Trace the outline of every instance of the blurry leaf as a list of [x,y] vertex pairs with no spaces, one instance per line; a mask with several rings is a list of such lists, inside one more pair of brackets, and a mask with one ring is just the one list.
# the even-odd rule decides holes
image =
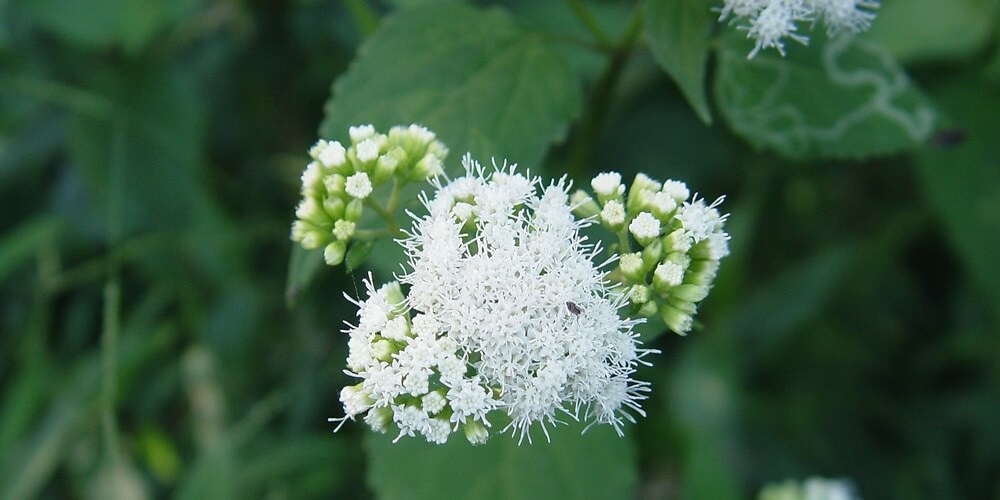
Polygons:
[[34,259],[38,250],[42,245],[54,243],[59,233],[60,225],[58,219],[46,216],[39,216],[22,223],[18,227],[4,235],[0,236],[0,281],[4,281],[10,273],[25,263]]
[[86,415],[82,403],[71,396],[59,398],[48,413],[38,421],[38,428],[21,446],[6,450],[0,471],[0,498],[14,500],[37,498],[43,486],[65,454],[71,436],[76,427]]
[[[80,115],[76,116],[71,128],[71,153],[90,184],[92,201],[99,210],[108,211],[109,197],[120,196],[119,204],[124,232],[129,232],[188,227],[197,218],[205,219],[209,209],[208,197],[200,181],[202,173],[201,143],[205,107],[199,102],[194,79],[177,68],[137,65],[100,81],[96,86],[115,101],[120,111],[116,122]],[[124,163],[120,179],[112,179],[109,173],[113,158]]]
[[684,465],[683,498],[695,499],[734,500],[739,499],[738,476],[731,461],[732,451],[736,436],[735,424],[737,412],[735,384],[727,371],[734,363],[726,357],[725,345],[718,343],[717,338],[701,337],[686,348],[679,363],[673,371],[670,382],[671,408],[686,437]]
[[867,33],[863,34],[863,38],[877,43],[902,62],[969,57],[984,47],[993,34],[1000,3],[996,0],[882,0],[877,12],[878,16]]
[[324,267],[323,249],[305,250],[298,243],[293,243],[290,259],[286,289],[286,305],[290,307],[294,306],[300,293],[306,289],[312,282],[319,270]]
[[222,440],[217,448],[211,451],[200,454],[186,472],[179,485],[173,498],[177,500],[197,500],[204,499],[223,500],[236,497],[236,476],[237,460],[231,446],[226,440]]
[[136,438],[136,445],[148,470],[160,482],[166,484],[173,484],[177,477],[181,467],[180,457],[177,449],[170,436],[161,428],[150,426],[140,430]]
[[344,138],[350,125],[371,123],[382,130],[397,124],[420,123],[434,131],[451,150],[453,163],[468,150],[486,164],[492,156],[533,167],[539,163],[551,142],[563,138],[570,119],[579,113],[581,97],[577,83],[563,61],[549,50],[542,37],[522,32],[509,16],[499,9],[482,10],[457,4],[445,4],[402,10],[385,19],[380,29],[361,47],[351,68],[336,81],[320,133],[325,138]]
[[246,461],[239,472],[239,498],[263,498],[268,488],[284,492],[291,498],[332,498],[331,493],[348,485],[348,491],[358,491],[357,480],[344,472],[352,462],[360,460],[360,454],[349,447],[350,442],[344,439],[336,439],[326,434],[283,437],[279,440],[266,441],[248,451]]
[[581,424],[572,424],[550,429],[551,443],[546,443],[537,428],[534,444],[523,443],[520,447],[511,435],[495,435],[485,444],[473,448],[458,431],[445,445],[431,445],[420,438],[404,438],[395,444],[391,443],[393,436],[370,434],[366,437],[366,446],[369,453],[368,483],[378,498],[385,500],[414,499],[522,500],[535,499],[619,499],[634,497],[637,474],[633,445],[628,438],[619,438],[609,426],[595,426],[584,435],[580,436]]
[[972,279],[991,295],[994,311],[1000,311],[1000,266],[997,261],[1000,251],[1000,156],[997,149],[997,132],[1000,128],[1000,92],[988,89],[983,82],[968,78],[956,81],[936,94],[957,129],[962,131],[963,139],[956,144],[943,144],[937,147],[926,147],[916,156],[924,192],[943,223],[947,232]]
[[916,146],[928,138],[935,125],[936,114],[930,103],[912,84],[904,71],[884,51],[873,45],[843,37],[825,41],[817,36],[807,48],[789,43],[787,57],[768,51],[748,60],[749,43],[739,33],[721,38],[718,53],[718,65],[715,77],[715,93],[719,109],[733,130],[757,147],[772,149],[786,156],[799,159],[811,157],[854,158],[897,152]]
[[716,22],[716,15],[703,0],[646,0],[645,5],[645,33],[654,58],[679,87],[701,120],[709,125],[712,120],[705,89],[706,67],[712,30]]
[[742,302],[742,306],[734,310],[733,315],[729,320],[727,331],[739,334],[754,345],[763,346],[774,343],[820,312],[849,274],[857,249],[853,246],[837,246],[787,266],[783,272],[750,293]]
[[197,4],[197,0],[89,0],[82,2],[78,0],[14,0],[15,6],[30,16],[35,23],[67,41],[97,50],[112,45],[120,45],[126,52],[134,54],[142,50],[159,32],[192,10]]
[[36,422],[36,415],[50,395],[51,387],[51,368],[45,363],[36,363],[22,369],[12,381],[7,384],[3,392],[3,399],[0,408],[0,457],[10,449],[11,444]]
[[370,240],[357,240],[351,244],[346,256],[345,261],[346,271],[349,273],[354,271],[359,266],[365,262],[374,245],[374,241]]

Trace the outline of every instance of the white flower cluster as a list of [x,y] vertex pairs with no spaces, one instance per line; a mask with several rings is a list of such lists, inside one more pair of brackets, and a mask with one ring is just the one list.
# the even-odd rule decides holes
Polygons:
[[[652,351],[639,348],[633,327],[638,321],[619,317],[618,310],[628,304],[625,297],[610,290],[594,258],[601,249],[579,234],[588,221],[577,220],[571,211],[565,178],[545,187],[539,178],[519,174],[512,165],[487,172],[467,155],[463,160],[467,175],[444,184],[435,180],[436,194],[421,198],[429,214],[415,218],[412,230],[402,242],[408,257],[409,272],[376,291],[369,281],[367,299],[359,303],[358,324],[349,328],[348,373],[362,380],[340,393],[347,419],[362,415],[373,430],[385,432],[394,423],[399,437],[421,435],[430,442],[443,443],[460,427],[473,445],[484,442],[489,434],[491,412],[506,414],[510,422],[500,431],[531,440],[529,429],[537,422],[548,438],[548,427],[566,417],[595,424],[610,424],[621,435],[623,420],[634,421],[633,413],[644,415],[639,405],[649,391],[648,383],[631,379],[641,358]],[[405,298],[398,283],[409,286]]]
[[755,39],[756,43],[748,57],[753,58],[761,49],[774,48],[784,55],[783,39],[787,37],[797,42],[805,44],[809,39],[805,36],[797,33],[798,23],[812,23],[821,22],[826,26],[828,35],[833,35],[844,30],[854,33],[866,30],[876,15],[870,10],[878,8],[878,2],[874,0],[725,0],[721,12],[720,21],[728,19],[741,23],[737,27],[747,31],[747,37]]
[[[634,313],[648,317],[659,314],[669,328],[679,334],[685,334],[691,330],[698,303],[706,297],[716,276],[720,260],[729,254],[728,244],[729,236],[723,229],[728,214],[720,214],[718,208],[725,197],[720,197],[710,204],[696,195],[692,198],[686,184],[671,180],[661,183],[641,173],[637,175],[627,193],[619,173],[601,173],[593,179],[591,185],[597,198],[596,202],[581,190],[574,194],[576,212],[583,217],[596,217],[605,227],[619,235],[619,279],[628,289]],[[629,234],[641,249],[632,253],[629,242]]]
[[311,160],[302,175],[302,200],[295,211],[297,219],[292,225],[291,238],[307,249],[324,248],[325,261],[330,265],[337,265],[343,261],[348,244],[355,235],[364,207],[365,201],[376,187],[392,179],[403,182],[420,181],[440,174],[447,149],[430,131],[418,125],[392,127],[388,134],[378,134],[372,125],[349,127],[351,145],[345,148],[339,141],[320,140],[310,149]]
[[829,479],[814,477],[805,480],[801,484],[793,480],[788,480],[781,483],[768,485],[759,493],[758,500],[859,500],[861,496],[857,495],[853,486],[849,481],[840,479]]

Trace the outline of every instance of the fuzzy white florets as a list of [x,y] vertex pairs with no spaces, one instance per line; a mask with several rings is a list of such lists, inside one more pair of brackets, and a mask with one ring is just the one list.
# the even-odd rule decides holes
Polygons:
[[808,41],[807,37],[797,33],[798,23],[812,23],[821,22],[825,25],[829,36],[844,31],[855,33],[866,30],[875,16],[872,10],[878,8],[878,2],[874,0],[724,0],[720,20],[731,19],[738,23],[739,28],[747,31],[747,36],[756,40],[755,48],[750,52],[749,57],[754,57],[761,49],[774,48],[784,55],[784,39],[788,38],[804,44]]
[[[374,430],[385,430],[387,409],[401,436],[419,434],[430,442],[443,443],[450,432],[461,428],[474,445],[486,440],[490,414],[499,409],[511,420],[504,429],[523,439],[536,422],[544,430],[566,418],[611,425],[621,435],[623,420],[633,421],[632,413],[643,414],[640,406],[649,385],[630,378],[648,350],[639,349],[633,327],[637,321],[619,317],[619,309],[628,303],[623,295],[611,292],[594,257],[600,250],[579,233],[588,222],[573,217],[565,179],[544,187],[539,178],[523,175],[507,165],[488,172],[467,155],[463,160],[467,175],[446,183],[436,181],[433,197],[422,197],[429,215],[415,218],[410,235],[401,242],[407,254],[409,271],[397,279],[409,288],[405,298],[396,284],[377,290],[368,281],[368,298],[359,303],[359,322],[346,331],[350,335],[348,365],[362,383],[342,394],[347,419],[367,411]],[[618,195],[611,178],[601,186]],[[380,345],[390,345],[390,354],[381,353]]]

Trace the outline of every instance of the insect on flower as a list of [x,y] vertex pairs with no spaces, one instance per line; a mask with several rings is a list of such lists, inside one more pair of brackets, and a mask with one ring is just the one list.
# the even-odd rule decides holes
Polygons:
[[567,308],[571,314],[575,315],[579,315],[582,311],[574,302],[567,301],[566,304]]

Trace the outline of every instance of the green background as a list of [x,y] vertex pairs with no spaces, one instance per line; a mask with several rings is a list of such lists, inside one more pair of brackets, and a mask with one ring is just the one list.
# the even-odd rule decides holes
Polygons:
[[[715,22],[717,2],[697,0],[491,2],[263,0],[0,0],[0,498],[488,498],[751,498],[766,484],[815,476],[850,479],[863,498],[1000,498],[1000,49],[1000,1],[884,0],[871,30],[855,39],[834,38],[804,24],[810,45],[789,44],[787,58],[767,51],[748,61],[751,44],[736,27]],[[377,245],[361,269],[328,268],[293,250],[288,235],[307,149],[318,137],[345,140],[349,124],[373,123],[380,129],[413,122],[429,126],[452,150],[445,167],[455,173],[463,152],[508,159],[547,177],[567,173],[580,185],[607,169],[683,180],[708,199],[726,193],[732,250],[690,336],[678,337],[653,324],[643,331],[649,346],[663,351],[637,374],[653,384],[646,416],[620,439],[608,429],[559,428],[548,445],[539,432],[530,446],[502,435],[475,449],[458,436],[442,448],[407,439],[395,445],[351,422],[335,435],[325,418],[338,415],[347,338],[339,332],[356,311],[342,294],[356,296],[369,269],[382,281],[398,268],[391,245]]]

